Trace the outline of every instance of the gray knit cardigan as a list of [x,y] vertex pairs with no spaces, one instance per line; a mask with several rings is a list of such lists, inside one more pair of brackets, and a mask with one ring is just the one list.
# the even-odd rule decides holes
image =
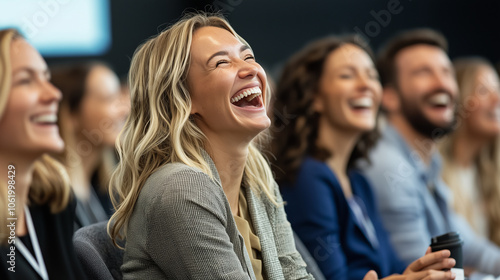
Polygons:
[[[204,155],[214,175],[214,180],[200,170],[180,163],[170,163],[160,168],[149,177],[141,191],[128,225],[127,239],[122,270],[124,279],[154,280],[159,279],[256,279],[242,237],[238,231],[227,199],[223,191],[217,170],[211,158],[204,151]],[[281,206],[275,206],[264,193],[257,195],[250,187],[244,187],[253,226],[260,240],[263,264],[263,272],[265,279],[314,279],[306,270],[306,265],[295,247],[291,227],[286,217],[277,185],[275,183],[274,192]]]

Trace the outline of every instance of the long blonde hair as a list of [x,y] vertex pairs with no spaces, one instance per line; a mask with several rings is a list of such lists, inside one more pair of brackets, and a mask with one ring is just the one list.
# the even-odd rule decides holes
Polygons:
[[[58,161],[45,154],[35,161],[33,175],[28,196],[29,202],[39,205],[48,204],[52,213],[57,213],[65,209],[71,197],[71,192],[69,178],[62,165]],[[3,117],[9,97],[11,86],[12,73],[10,57],[11,43],[15,40],[22,39],[22,36],[14,29],[0,30],[0,119]],[[7,209],[6,205],[7,199],[7,186],[4,180],[0,180],[0,208],[5,210],[0,212],[0,221],[6,221],[7,215]],[[8,236],[7,227],[4,226],[0,228],[0,244],[5,244]]]
[[[170,162],[180,162],[199,169],[213,177],[208,164],[201,154],[207,139],[190,116],[191,108],[191,100],[186,81],[190,63],[190,49],[194,31],[201,27],[208,26],[223,28],[231,33],[242,42],[247,44],[233,29],[226,20],[216,15],[198,14],[188,14],[169,28],[147,41],[137,49],[133,56],[129,73],[129,81],[131,96],[131,112],[117,142],[117,148],[120,161],[111,179],[111,191],[118,193],[118,198],[113,200],[116,211],[108,224],[108,231],[113,241],[126,237],[128,222],[143,186],[148,177],[160,167]],[[272,189],[275,183],[268,163],[257,148],[255,143],[251,143],[244,172],[244,182],[259,193],[263,192],[275,203],[275,199]],[[269,86],[266,90],[269,97]]]
[[[488,229],[488,238],[499,246],[500,244],[500,176],[499,172],[500,168],[500,137],[496,137],[496,139],[483,147],[475,159],[474,164],[477,170],[478,186],[480,197],[483,202],[486,213]],[[480,205],[473,205],[469,198],[464,194],[459,191],[460,187],[450,184],[452,178],[457,176],[456,169],[453,168],[455,159],[453,152],[460,130],[465,128],[463,122],[459,122],[457,130],[446,138],[440,144],[440,149],[444,159],[443,178],[450,186],[454,195],[454,207],[464,210],[464,214],[469,221],[472,221],[471,212],[466,210],[472,207],[480,207]],[[495,71],[492,65],[485,59],[478,57],[458,58],[453,62],[460,91],[458,104],[462,106],[466,105],[469,97],[476,91],[475,87],[476,79],[481,69],[487,67]],[[459,108],[458,118],[466,118],[467,108]]]

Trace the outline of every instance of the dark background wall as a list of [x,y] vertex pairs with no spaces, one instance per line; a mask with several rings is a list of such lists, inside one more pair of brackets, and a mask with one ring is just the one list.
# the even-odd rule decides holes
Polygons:
[[49,64],[67,60],[95,58],[104,60],[112,64],[119,75],[123,76],[127,73],[131,57],[137,46],[146,39],[156,34],[180,17],[183,11],[196,9],[209,10],[222,10],[237,32],[250,43],[260,63],[274,76],[278,75],[285,60],[293,53],[310,41],[331,34],[362,32],[370,41],[370,45],[376,50],[390,37],[401,30],[419,27],[429,27],[439,30],[448,38],[450,46],[450,54],[452,58],[465,55],[482,55],[494,63],[500,62],[500,1],[492,0],[467,1],[461,0],[311,0],[306,1],[274,0],[219,0],[211,1],[187,0],[111,0],[112,45],[107,53],[99,57],[71,58],[48,58]]

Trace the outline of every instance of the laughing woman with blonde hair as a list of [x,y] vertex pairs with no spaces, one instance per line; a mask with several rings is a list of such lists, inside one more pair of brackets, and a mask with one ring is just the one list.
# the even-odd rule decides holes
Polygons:
[[82,271],[72,247],[73,224],[75,205],[71,195],[68,176],[64,171],[63,166],[46,154],[61,151],[65,145],[59,135],[56,116],[61,94],[50,82],[50,74],[43,58],[18,32],[12,29],[0,30],[0,136],[0,167],[2,174],[0,178],[0,241],[0,279],[82,279]]
[[112,186],[119,195],[116,212],[111,219],[109,230],[113,239],[126,238],[124,261],[122,268],[124,279],[310,279],[302,259],[295,248],[292,232],[284,212],[282,200],[268,164],[257,148],[254,139],[271,125],[265,107],[270,93],[264,69],[256,62],[252,49],[232,28],[225,20],[217,16],[188,15],[138,48],[133,57],[130,70],[131,112],[117,145],[121,161],[111,179]]

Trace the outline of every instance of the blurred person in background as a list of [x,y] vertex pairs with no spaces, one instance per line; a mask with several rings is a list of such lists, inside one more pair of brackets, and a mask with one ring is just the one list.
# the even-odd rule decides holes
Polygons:
[[60,106],[58,121],[61,135],[66,144],[64,151],[59,157],[66,167],[71,179],[71,184],[78,201],[76,212],[77,216],[77,225],[81,227],[109,219],[113,212],[109,192],[109,179],[117,161],[115,153],[115,144],[117,137],[123,126],[129,111],[128,98],[121,91],[120,82],[117,76],[104,62],[88,62],[72,63],[51,67],[53,84],[62,91],[63,96]]
[[[378,139],[378,133],[375,128],[382,90],[369,47],[359,36],[328,37],[311,43],[291,58],[286,65],[279,81],[275,97],[273,137],[273,153],[276,159],[273,165],[286,204],[285,209],[293,228],[308,249],[327,279],[361,279],[370,269],[386,279],[454,279],[452,272],[437,271],[452,267],[456,262],[449,258],[450,252],[446,250],[428,254],[407,267],[397,258],[379,218],[370,185],[355,165],[359,159],[365,158],[368,152]],[[294,117],[284,118],[285,114]],[[390,275],[399,273],[403,275]]]
[[437,145],[439,139],[453,130],[458,96],[458,89],[452,64],[447,54],[447,42],[443,35],[431,29],[415,29],[402,32],[389,40],[380,53],[377,62],[383,88],[382,104],[387,122],[383,130],[381,139],[370,153],[369,159],[372,164],[362,167],[372,185],[383,224],[389,233],[390,239],[398,256],[407,263],[413,262],[425,252],[423,248],[430,244],[431,238],[451,232],[458,232],[463,240],[463,262],[464,266],[489,274],[500,275],[500,248],[475,233],[465,219],[456,214],[450,206],[451,192],[441,176],[442,167]]
[[500,84],[498,75],[492,64],[482,57],[463,57],[453,61],[459,89],[456,130],[444,139],[439,148],[443,157],[443,178],[452,191],[453,195],[453,207],[455,211],[466,218],[478,235],[489,239],[500,246],[500,122]]
[[[43,58],[19,33],[12,29],[0,30],[0,167],[2,171],[0,182],[0,219],[3,223],[0,227],[0,279],[83,279],[84,275],[73,249],[72,239],[74,227],[75,203],[70,186],[69,178],[62,165],[47,154],[62,151],[64,146],[57,127],[57,115],[58,105],[62,97],[60,91],[50,83],[50,72]],[[10,211],[11,205],[16,209]]]

